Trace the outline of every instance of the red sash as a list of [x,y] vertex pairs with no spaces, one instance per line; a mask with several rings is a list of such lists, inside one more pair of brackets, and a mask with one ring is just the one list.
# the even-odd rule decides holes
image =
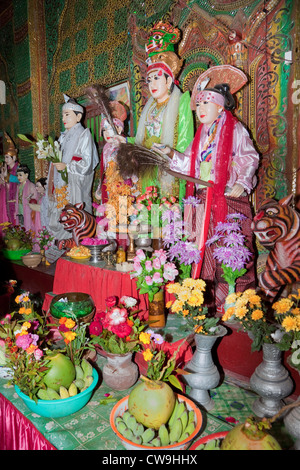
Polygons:
[[[225,110],[226,118],[221,130],[217,151],[217,156],[215,166],[215,182],[213,188],[213,192],[212,211],[215,225],[219,222],[224,222],[228,211],[224,193],[229,176],[229,170],[231,162],[233,141],[233,135],[236,119],[231,112]],[[200,142],[200,138],[203,124],[200,124],[193,141],[191,152],[191,159],[190,176],[195,178],[195,172],[196,160]],[[195,183],[187,182],[186,189],[186,197],[194,195]]]

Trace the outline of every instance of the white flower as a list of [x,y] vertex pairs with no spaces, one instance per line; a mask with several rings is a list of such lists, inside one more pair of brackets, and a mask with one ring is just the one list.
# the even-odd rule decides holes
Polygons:
[[127,296],[123,296],[120,300],[121,303],[125,305],[126,308],[130,308],[134,307],[137,303],[137,300],[132,297]]

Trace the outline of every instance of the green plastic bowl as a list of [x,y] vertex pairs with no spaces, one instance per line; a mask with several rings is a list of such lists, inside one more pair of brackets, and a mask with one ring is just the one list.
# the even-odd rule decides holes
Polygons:
[[37,403],[22,392],[21,391],[18,386],[15,385],[15,389],[17,394],[24,402],[31,411],[41,416],[51,418],[55,418],[64,417],[72,414],[80,410],[87,404],[91,397],[92,393],[98,382],[98,374],[94,367],[93,372],[93,383],[85,390],[72,397],[67,398],[63,399],[51,400],[42,400],[38,399]]
[[8,259],[13,260],[19,260],[25,255],[31,251],[30,249],[22,250],[11,250],[3,249],[3,256]]

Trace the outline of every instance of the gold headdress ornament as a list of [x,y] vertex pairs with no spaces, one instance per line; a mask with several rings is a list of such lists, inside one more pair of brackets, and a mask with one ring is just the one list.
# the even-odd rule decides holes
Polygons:
[[16,158],[18,151],[9,135],[4,131],[4,135],[7,143],[8,144],[8,148],[5,150],[4,154],[6,155],[15,156]]
[[174,81],[182,66],[183,62],[176,54],[174,51],[174,45],[180,40],[180,30],[169,23],[160,21],[152,27],[148,38],[148,42],[145,47],[148,57],[147,61],[148,67],[147,73],[154,70],[161,69],[166,73],[171,76],[172,80]]
[[246,74],[241,70],[234,66],[225,64],[226,65],[222,65],[214,66],[209,68],[199,76],[193,88],[191,99],[191,109],[194,110],[196,109],[196,98],[199,93],[204,90],[207,84],[209,84],[209,89],[213,88],[219,84],[228,84],[230,88],[230,93],[233,94],[240,90],[248,81]]

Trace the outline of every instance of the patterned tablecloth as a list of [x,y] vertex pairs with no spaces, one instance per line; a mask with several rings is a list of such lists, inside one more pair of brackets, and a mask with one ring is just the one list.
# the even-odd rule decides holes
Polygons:
[[[13,386],[9,385],[7,380],[0,378],[0,393],[10,400],[19,411],[24,414],[45,437],[51,443],[59,450],[124,450],[123,446],[112,430],[109,423],[109,416],[115,402],[102,404],[108,394],[117,401],[127,395],[130,391],[119,392],[113,391],[102,381],[101,372],[105,358],[98,355],[97,364],[100,373],[98,385],[89,403],[81,410],[69,416],[61,418],[45,418],[31,412],[17,395]],[[244,421],[248,416],[253,414],[251,408],[253,401],[258,397],[246,388],[231,382],[230,378],[226,378],[218,388],[211,391],[211,395],[215,403],[214,409],[210,412],[203,412],[203,425],[196,439],[209,434],[229,430],[236,424]],[[176,339],[184,337],[180,332],[178,321],[174,316],[169,316],[165,331]]]

